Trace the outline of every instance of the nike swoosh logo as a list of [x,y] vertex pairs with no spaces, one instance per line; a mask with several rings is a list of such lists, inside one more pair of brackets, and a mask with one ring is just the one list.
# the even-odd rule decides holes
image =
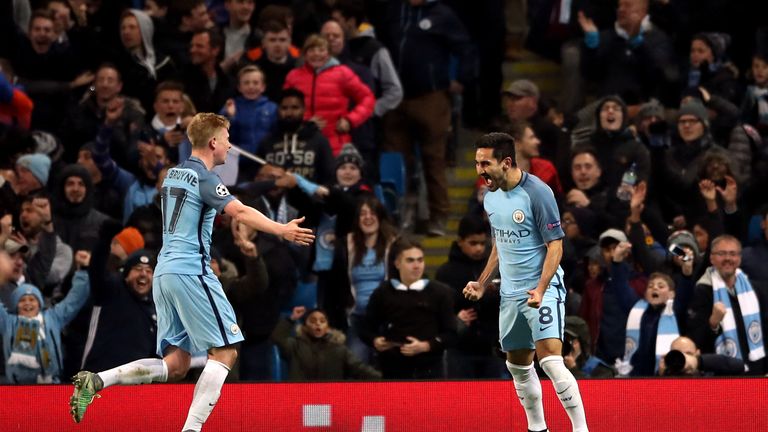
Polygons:
[[568,390],[570,387],[569,385],[567,388],[562,391],[558,392],[555,393],[560,394],[561,394]]
[[496,213],[494,212],[490,212],[492,213],[488,213],[488,217],[490,217],[494,214]]
[[539,328],[539,331],[544,331],[551,327],[551,324],[550,326],[542,327]]

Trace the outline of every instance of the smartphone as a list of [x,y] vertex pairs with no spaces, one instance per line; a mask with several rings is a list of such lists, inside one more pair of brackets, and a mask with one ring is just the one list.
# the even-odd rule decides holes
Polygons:
[[686,262],[691,260],[691,257],[687,256],[685,250],[676,244],[671,244],[668,249],[669,251],[672,255],[680,257],[682,261]]

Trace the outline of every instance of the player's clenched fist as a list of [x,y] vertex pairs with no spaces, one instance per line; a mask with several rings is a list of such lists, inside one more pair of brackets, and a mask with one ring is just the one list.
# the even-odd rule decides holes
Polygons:
[[475,281],[471,282],[469,281],[463,290],[463,295],[469,300],[473,301],[477,301],[483,296],[485,289],[482,285]]

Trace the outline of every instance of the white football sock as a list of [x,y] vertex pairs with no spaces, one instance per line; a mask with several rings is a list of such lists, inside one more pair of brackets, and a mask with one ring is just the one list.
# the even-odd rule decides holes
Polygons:
[[182,430],[200,431],[203,425],[209,416],[217,402],[221,393],[221,389],[230,370],[226,365],[215,360],[209,359],[199,378],[195,387],[193,400],[189,410],[188,416]]
[[122,365],[97,374],[103,382],[103,388],[118,384],[124,385],[147,384],[153,382],[167,382],[168,371],[166,363],[161,359],[146,358]]
[[526,413],[528,425],[528,429],[532,431],[542,431],[547,429],[544,414],[542,400],[542,391],[540,382],[532,363],[529,365],[518,365],[507,361],[506,364],[508,369],[512,375],[517,396]]
[[200,369],[204,368],[208,360],[208,356],[207,353],[205,353],[201,355],[195,355],[191,356],[190,369]]
[[552,355],[538,361],[541,367],[551,380],[559,398],[571,421],[573,432],[588,432],[584,409],[577,382],[572,373],[565,367],[562,356]]

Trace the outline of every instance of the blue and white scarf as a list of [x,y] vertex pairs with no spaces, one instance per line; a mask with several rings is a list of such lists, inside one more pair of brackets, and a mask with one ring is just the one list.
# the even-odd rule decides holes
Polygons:
[[333,216],[323,213],[320,218],[316,231],[315,251],[316,256],[312,271],[326,271],[332,269],[336,240],[335,235],[336,215]]
[[[749,348],[748,361],[756,361],[765,357],[765,352],[762,331],[759,302],[747,277],[741,270],[737,269],[734,289],[742,315],[743,323],[747,333],[747,340]],[[722,332],[715,340],[716,353],[730,357],[746,360],[741,350],[731,300],[727,286],[719,274],[714,268],[710,266],[709,271],[712,279],[713,297],[714,303],[721,302],[726,306],[726,313],[721,323]]]
[[[625,376],[629,375],[633,368],[631,361],[639,346],[641,325],[642,317],[650,304],[643,299],[639,299],[635,304],[631,310],[628,317],[626,327],[625,354],[623,360],[618,360],[616,365],[620,375]],[[655,371],[658,371],[660,359],[670,351],[670,347],[673,340],[679,337],[679,329],[673,308],[674,300],[670,298],[667,302],[658,323],[655,350]]]
[[756,101],[758,109],[758,123],[768,125],[768,88],[762,88],[755,86],[749,86],[747,92],[747,93],[752,94]]

